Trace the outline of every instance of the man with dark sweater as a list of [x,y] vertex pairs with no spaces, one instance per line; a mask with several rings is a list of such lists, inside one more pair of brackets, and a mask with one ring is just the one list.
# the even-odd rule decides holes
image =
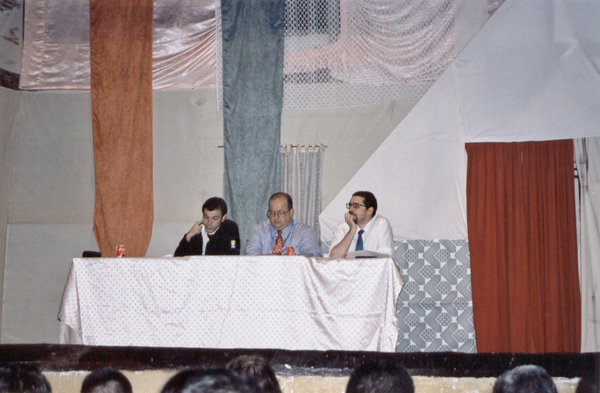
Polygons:
[[240,240],[238,227],[235,222],[226,219],[227,211],[227,206],[224,200],[218,197],[211,197],[202,205],[203,219],[195,223],[187,234],[182,239],[174,254],[175,257],[179,257],[191,255],[240,255]]

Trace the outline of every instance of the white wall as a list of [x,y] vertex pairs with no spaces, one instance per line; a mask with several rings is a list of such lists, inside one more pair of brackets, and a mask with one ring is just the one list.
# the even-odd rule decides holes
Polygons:
[[[92,229],[94,201],[93,151],[89,92],[60,91],[16,92],[0,87],[0,143],[14,137],[14,143],[3,143],[0,172],[0,237],[6,231],[6,241],[0,241],[0,255],[5,255],[3,289],[1,343],[54,343],[58,341],[59,325],[57,315],[64,286],[72,258],[80,256],[83,250],[97,250]],[[214,90],[154,92],[154,219],[153,234],[147,256],[159,256],[172,253],[181,237],[200,216],[201,204],[209,197],[222,194],[223,176],[222,121],[222,113],[217,112]],[[282,143],[323,143],[328,146],[325,156],[323,206],[327,205],[371,154],[397,125],[415,103],[386,103],[367,107],[333,110],[285,111],[282,117]],[[12,120],[19,110],[15,128]]]

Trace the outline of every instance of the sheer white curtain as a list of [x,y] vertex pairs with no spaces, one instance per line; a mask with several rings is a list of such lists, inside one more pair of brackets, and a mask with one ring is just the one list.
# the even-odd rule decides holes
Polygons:
[[[350,107],[389,101],[413,101],[421,97],[504,0],[430,0],[426,1],[354,0],[286,0],[284,80],[284,108],[295,109]],[[219,106],[222,102],[220,14],[220,0],[155,0],[153,27],[153,90],[217,88]],[[24,18],[24,41],[20,88],[25,89],[89,89],[89,0],[27,0]],[[0,32],[6,30],[0,17]],[[0,15],[4,13],[1,5],[7,2],[0,1]]]
[[600,184],[600,137],[578,139],[574,141],[576,166],[580,184],[579,191],[579,200],[578,219],[580,227],[579,251],[580,261],[580,279],[582,306],[582,329],[581,352],[600,352],[600,287],[596,284],[600,282]]
[[292,197],[295,211],[294,218],[312,227],[320,238],[319,215],[321,211],[322,189],[323,161],[325,149],[324,144],[316,144],[312,145],[283,145],[281,149],[281,190],[287,193]]

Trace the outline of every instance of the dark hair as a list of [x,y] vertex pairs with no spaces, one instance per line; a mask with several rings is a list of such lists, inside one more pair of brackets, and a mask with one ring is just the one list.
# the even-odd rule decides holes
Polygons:
[[226,368],[248,377],[254,379],[263,392],[268,393],[282,393],[277,379],[274,372],[265,358],[257,355],[242,355],[232,360],[227,364]]
[[557,389],[552,379],[545,369],[541,367],[533,365],[523,365],[506,372],[499,377],[496,381],[493,388],[493,393],[557,393]]
[[364,204],[367,210],[368,209],[373,206],[373,216],[375,216],[377,209],[378,205],[377,204],[377,200],[373,193],[372,193],[368,191],[358,191],[353,194],[353,196],[356,196],[364,198]]
[[178,373],[167,382],[160,393],[260,393],[260,390],[254,381],[223,368],[201,369],[186,369]]
[[221,198],[217,197],[211,197],[205,201],[202,207],[203,214],[205,210],[212,211],[217,210],[217,209],[221,211],[222,215],[223,216],[227,214],[227,205],[225,201]]
[[411,377],[406,370],[401,364],[390,361],[372,361],[364,364],[354,370],[351,375],[346,388],[346,393],[414,393],[414,385]]
[[596,393],[598,392],[596,379],[590,376],[583,376],[578,383],[575,393]]
[[124,374],[117,370],[108,368],[102,368],[93,371],[84,378],[81,389],[81,393],[132,393],[132,387],[130,382]]
[[269,202],[271,202],[271,200],[278,198],[285,198],[287,201],[287,205],[288,209],[292,209],[293,208],[293,204],[291,196],[289,194],[282,192],[276,192],[278,193],[274,193],[269,199]]
[[52,391],[50,383],[44,375],[33,365],[26,365],[12,364],[10,365],[4,365],[0,367],[0,392],[23,393],[51,393]]

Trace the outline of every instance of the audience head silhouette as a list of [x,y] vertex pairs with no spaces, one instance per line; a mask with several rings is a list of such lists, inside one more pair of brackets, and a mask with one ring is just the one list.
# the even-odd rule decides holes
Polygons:
[[545,369],[541,367],[533,365],[523,365],[506,372],[499,377],[494,384],[493,393],[557,393],[557,389],[552,379]]
[[226,367],[227,369],[255,380],[261,390],[266,393],[281,393],[279,384],[274,372],[265,358],[257,355],[242,355],[229,362]]
[[236,373],[222,368],[214,369],[190,369],[184,370],[178,373],[169,380],[162,389],[161,393],[262,393],[254,381]]
[[82,384],[81,393],[132,393],[132,388],[131,384],[125,375],[120,372],[120,371],[108,368],[103,368],[95,370],[86,376]]
[[594,377],[590,376],[583,376],[578,383],[575,393],[598,393],[598,386],[597,382]]
[[411,377],[403,366],[395,362],[387,361],[374,361],[365,363],[353,371],[350,378],[347,386],[346,393],[414,393],[414,385]]
[[52,391],[50,383],[42,373],[35,366],[27,365],[4,365],[0,367],[0,393],[51,393]]

